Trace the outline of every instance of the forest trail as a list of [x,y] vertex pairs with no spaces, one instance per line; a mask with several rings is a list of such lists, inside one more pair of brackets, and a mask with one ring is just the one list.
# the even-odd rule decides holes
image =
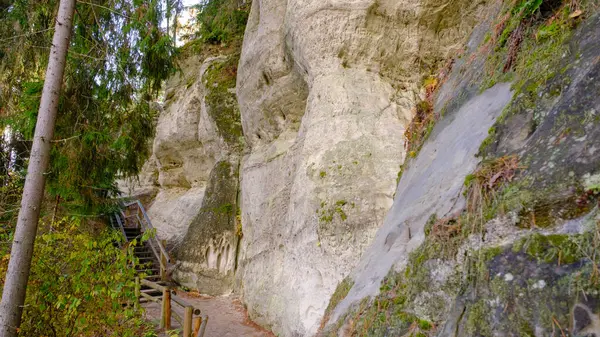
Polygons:
[[[247,312],[238,298],[235,295],[214,297],[178,291],[177,295],[182,298],[195,307],[202,310],[202,315],[209,315],[209,320],[206,330],[205,337],[274,337],[275,335],[269,331],[265,330],[249,319]],[[159,325],[161,309],[159,303],[150,302],[143,305],[146,310],[146,319]],[[182,316],[183,314],[183,308],[175,304],[171,309]],[[172,329],[181,329],[180,325],[174,318],[172,321]],[[167,336],[163,334],[159,336]]]

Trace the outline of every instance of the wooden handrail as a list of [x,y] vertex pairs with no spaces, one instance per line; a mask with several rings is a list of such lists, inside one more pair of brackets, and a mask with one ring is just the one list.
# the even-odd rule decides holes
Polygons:
[[[125,219],[135,218],[137,221],[135,225],[145,231],[150,231],[155,230],[142,204],[139,200],[127,201],[129,202],[121,201],[119,202],[122,208],[125,209],[132,206],[137,206],[136,213],[126,216],[122,209],[120,212],[122,217]],[[160,272],[161,280],[166,281],[167,277],[168,264],[171,263],[171,259],[164,245],[156,236],[152,236],[147,240],[150,247],[160,265]],[[123,235],[125,234],[122,224],[121,227]],[[141,211],[143,219],[138,215]]]
[[201,314],[201,310],[197,308],[194,307],[194,306],[183,299],[179,297],[173,293],[173,294],[171,297],[171,298],[174,302],[178,304],[184,308],[193,308],[193,314],[195,315],[199,315]]
[[196,337],[203,337],[205,333],[206,327],[208,322],[209,316],[206,315],[201,318],[202,319],[201,326],[199,330],[196,334],[197,334]]
[[[155,229],[152,224],[142,203],[138,200],[132,200],[134,201],[124,202],[121,204],[126,208],[136,204],[139,210],[140,210],[145,221],[139,221],[146,230],[151,230]],[[163,255],[167,257],[167,262],[171,264],[171,259],[168,253],[165,248],[161,243],[160,240],[156,239],[159,249]],[[159,255],[156,257],[160,259]]]
[[158,252],[154,246],[154,245],[151,240],[148,240],[150,247],[153,252],[158,259],[161,267],[162,268],[166,269],[167,267],[164,263],[163,259],[162,259],[160,254]]
[[160,302],[160,298],[154,297],[145,293],[140,293],[140,297],[141,296],[151,301],[158,303]]
[[[111,228],[115,229],[116,231],[117,224],[116,226],[115,221],[112,215],[109,215],[108,217],[110,222]],[[120,242],[122,241],[118,241],[117,243],[120,249],[124,245]]]
[[[199,317],[202,311],[178,296],[170,287],[166,287],[154,282],[144,279],[136,278],[136,295],[157,303],[161,300],[152,296],[140,290],[140,286],[143,285],[162,292],[162,301],[161,328],[170,329],[171,325],[171,317],[177,320],[183,325],[183,337],[203,337],[205,332],[208,320],[208,316]],[[164,281],[166,277],[167,264],[172,262],[165,248],[163,243],[153,235],[148,242],[154,254],[159,261],[161,269],[161,279]],[[124,220],[135,217],[142,230],[153,230],[154,228],[143,206],[139,200],[135,200],[127,203],[121,202],[121,205],[126,208],[136,204],[141,212],[144,220],[140,219],[138,212],[134,215],[126,216],[122,210],[120,213]],[[171,310],[171,301],[183,307],[184,311],[183,323],[181,317]],[[118,214],[114,214],[123,235],[127,242],[127,237],[122,223]],[[158,251],[154,245],[158,245]]]
[[[170,329],[171,325],[171,319],[174,318],[183,326],[183,337],[203,337],[206,327],[208,316],[198,317],[201,313],[200,309],[196,308],[191,304],[185,300],[177,296],[173,290],[169,287],[166,287],[152,281],[141,279],[138,283],[162,292],[161,317],[161,328]],[[184,315],[183,320],[176,312],[172,312],[171,301],[183,307],[184,311]],[[158,302],[159,300],[143,292],[139,292],[141,296],[151,301]],[[201,318],[200,322],[196,321]],[[197,316],[195,320],[194,316]]]
[[[139,200],[134,201],[136,202],[139,208],[142,213],[144,220],[145,218],[145,223],[147,227],[147,229],[151,230],[154,229],[154,228],[142,204]],[[171,264],[171,260],[169,255],[164,247],[159,240],[155,238],[158,244],[160,250],[163,255],[167,258],[167,262]],[[141,223],[144,224],[144,222]]]
[[151,288],[162,292],[163,291],[166,289],[168,289],[168,287],[163,286],[159,284],[145,279],[141,279],[140,282],[141,284]]
[[116,219],[123,236],[125,240],[125,242],[128,242],[127,236],[125,232],[124,227],[122,223],[118,214],[114,214],[115,219]]

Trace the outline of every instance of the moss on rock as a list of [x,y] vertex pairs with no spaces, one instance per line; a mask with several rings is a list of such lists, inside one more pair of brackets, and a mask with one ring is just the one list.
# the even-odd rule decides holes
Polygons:
[[240,113],[235,92],[237,71],[237,64],[239,60],[239,52],[230,56],[223,62],[216,61],[209,67],[203,77],[203,81],[208,92],[205,98],[209,114],[216,124],[218,132],[229,145],[235,148],[239,148],[243,147],[243,136]]

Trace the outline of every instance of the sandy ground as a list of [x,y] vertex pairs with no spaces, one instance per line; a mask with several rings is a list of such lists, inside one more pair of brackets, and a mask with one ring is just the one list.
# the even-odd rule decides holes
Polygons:
[[[233,295],[227,296],[212,297],[178,291],[177,295],[202,311],[202,315],[208,315],[209,319],[204,337],[274,337],[274,334],[260,327],[249,319],[247,312],[238,298]],[[156,303],[146,303],[143,305],[146,310],[146,319],[150,320],[158,326],[160,322],[160,305]],[[183,316],[183,308],[176,304],[172,304],[172,310],[180,316]],[[181,329],[181,326],[174,317],[172,320],[172,329]]]

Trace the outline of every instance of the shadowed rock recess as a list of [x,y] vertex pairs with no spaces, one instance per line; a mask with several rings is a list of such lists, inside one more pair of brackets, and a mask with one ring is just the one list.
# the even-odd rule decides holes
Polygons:
[[160,238],[166,239],[178,263],[172,277],[184,286],[211,294],[239,293],[252,319],[280,336],[600,336],[600,217],[598,209],[600,190],[600,23],[597,1],[334,0],[253,0],[241,50],[208,57],[190,56],[182,64],[182,71],[168,82],[153,147],[153,154],[132,193],[151,196],[150,215]]

